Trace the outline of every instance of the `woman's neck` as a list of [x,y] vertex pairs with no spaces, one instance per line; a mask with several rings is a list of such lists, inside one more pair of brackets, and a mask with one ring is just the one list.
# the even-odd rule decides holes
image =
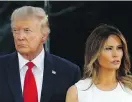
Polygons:
[[94,83],[95,83],[95,84],[99,89],[104,90],[110,90],[116,87],[118,83],[118,82],[116,78],[116,71],[114,70],[104,70],[102,71],[103,70],[99,71],[99,74]]

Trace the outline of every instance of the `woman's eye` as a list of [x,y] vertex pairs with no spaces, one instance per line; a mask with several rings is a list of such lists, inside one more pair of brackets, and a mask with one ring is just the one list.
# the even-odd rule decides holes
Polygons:
[[122,50],[122,46],[120,47],[119,47],[116,49]]
[[112,50],[112,48],[105,48],[105,50]]

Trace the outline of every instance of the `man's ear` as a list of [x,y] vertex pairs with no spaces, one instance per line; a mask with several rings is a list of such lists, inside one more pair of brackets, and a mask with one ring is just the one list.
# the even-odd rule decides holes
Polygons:
[[49,34],[49,30],[43,30],[42,34],[43,34],[42,38],[42,42],[45,43],[47,41]]

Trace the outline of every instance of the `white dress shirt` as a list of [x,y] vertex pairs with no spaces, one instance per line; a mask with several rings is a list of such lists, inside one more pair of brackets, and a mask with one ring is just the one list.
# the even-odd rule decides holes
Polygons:
[[[38,95],[38,102],[40,102],[41,94],[42,86],[43,78],[44,64],[44,56],[45,58],[44,54],[45,56],[44,48],[39,55],[31,61],[36,65],[32,68],[32,71],[34,75],[37,87]],[[24,81],[25,77],[27,69],[28,69],[28,66],[25,64],[30,61],[28,60],[27,60],[19,53],[18,52],[19,66],[20,75],[21,81],[21,85],[22,91],[23,93]]]

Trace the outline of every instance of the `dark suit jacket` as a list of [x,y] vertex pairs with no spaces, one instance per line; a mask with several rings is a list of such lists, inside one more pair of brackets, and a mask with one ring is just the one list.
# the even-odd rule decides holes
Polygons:
[[[65,102],[65,98],[66,94],[68,88],[80,79],[80,70],[78,66],[64,59],[48,53],[47,52],[45,53],[44,66],[43,83],[42,87],[41,98],[41,102]],[[23,97],[21,87],[20,76],[19,72],[19,68],[18,57],[16,52],[14,52],[14,53],[0,57],[0,102],[23,102]],[[55,72],[57,73],[54,73]]]

